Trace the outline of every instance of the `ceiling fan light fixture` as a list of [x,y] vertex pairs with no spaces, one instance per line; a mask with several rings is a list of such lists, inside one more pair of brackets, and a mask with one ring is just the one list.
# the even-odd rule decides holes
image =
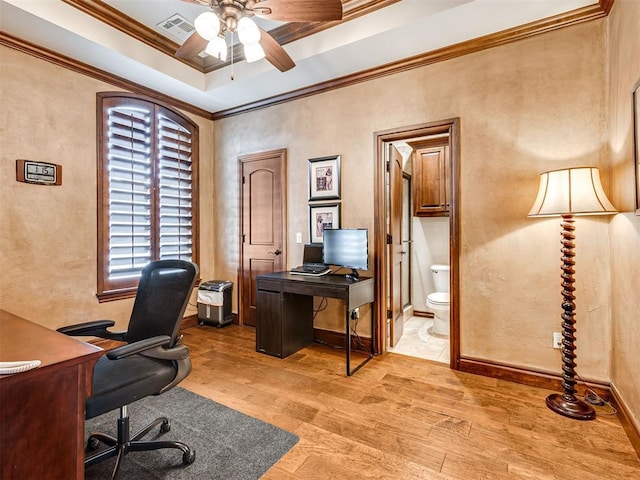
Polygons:
[[217,15],[213,12],[209,11],[200,14],[194,21],[194,25],[198,34],[206,40],[212,41],[217,37],[220,30],[220,21]]
[[217,36],[209,42],[205,50],[206,53],[222,61],[226,61],[228,48],[225,40],[222,36]]
[[265,54],[264,50],[261,45],[257,42],[253,43],[247,44],[244,45],[244,52],[245,58],[248,63],[254,62],[265,58]]
[[256,24],[251,18],[247,17],[242,17],[239,21],[237,27],[237,31],[240,42],[244,45],[254,44],[259,42],[261,35],[259,28]]

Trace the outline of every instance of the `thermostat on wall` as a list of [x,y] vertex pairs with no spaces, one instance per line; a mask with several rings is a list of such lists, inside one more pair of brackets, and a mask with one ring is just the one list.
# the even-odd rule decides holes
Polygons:
[[18,159],[16,162],[16,180],[21,182],[45,185],[62,185],[62,166],[60,165],[44,162]]

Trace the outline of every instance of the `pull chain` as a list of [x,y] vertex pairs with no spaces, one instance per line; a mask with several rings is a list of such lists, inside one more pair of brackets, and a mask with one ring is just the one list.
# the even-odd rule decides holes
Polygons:
[[231,75],[230,77],[231,81],[235,81],[234,74],[234,31],[232,31],[231,34],[231,48],[230,46],[231,52]]

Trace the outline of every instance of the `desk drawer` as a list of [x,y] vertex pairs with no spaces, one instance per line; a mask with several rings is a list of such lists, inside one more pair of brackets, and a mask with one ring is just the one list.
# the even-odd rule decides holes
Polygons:
[[258,290],[274,292],[282,292],[282,282],[278,280],[275,280],[258,278],[257,283],[257,288]]
[[343,288],[328,284],[301,282],[285,282],[282,286],[282,291],[286,293],[290,293],[294,294],[321,297],[327,297],[339,299],[347,299],[347,291]]

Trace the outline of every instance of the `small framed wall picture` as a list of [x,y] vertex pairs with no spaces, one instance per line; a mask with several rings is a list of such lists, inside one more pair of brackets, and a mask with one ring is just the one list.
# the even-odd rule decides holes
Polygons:
[[313,204],[309,206],[310,216],[309,223],[310,233],[309,237],[311,243],[323,243],[323,233],[325,229],[336,229],[340,228],[340,203],[334,203],[332,204]]
[[331,156],[309,159],[309,201],[320,200],[340,199],[340,155]]

